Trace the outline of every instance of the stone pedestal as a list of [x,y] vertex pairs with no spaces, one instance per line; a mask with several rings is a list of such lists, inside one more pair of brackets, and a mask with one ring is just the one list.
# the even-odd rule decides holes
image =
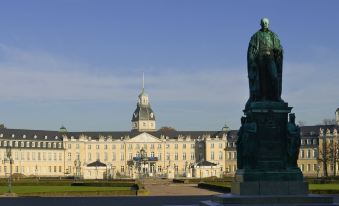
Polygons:
[[285,195],[263,196],[250,196],[226,194],[214,196],[212,200],[203,201],[199,204],[202,206],[232,206],[249,205],[253,206],[272,205],[297,206],[295,205],[312,206],[327,206],[336,205],[334,202],[333,197],[316,195]]
[[246,120],[241,129],[243,133],[239,138],[241,138],[238,149],[238,164],[240,168],[236,171],[235,180],[232,185],[232,194],[241,195],[304,195],[308,193],[308,183],[303,181],[303,176],[301,170],[296,167],[291,167],[288,154],[288,115],[292,109],[286,102],[273,102],[266,101],[262,102],[251,102],[243,112],[246,116]]

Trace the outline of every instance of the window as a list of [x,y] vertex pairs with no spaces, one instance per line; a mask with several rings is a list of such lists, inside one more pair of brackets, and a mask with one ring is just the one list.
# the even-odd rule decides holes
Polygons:
[[100,145],[96,145],[96,149],[100,149]]
[[219,160],[222,160],[223,158],[223,152],[220,151],[219,154]]
[[213,150],[214,147],[214,143],[211,143],[210,146]]
[[30,147],[30,146],[29,142],[26,142],[26,147]]
[[46,160],[46,154],[47,153],[43,152],[43,160]]
[[140,149],[140,145],[138,144],[136,144],[136,149]]
[[96,160],[100,160],[100,153],[98,151],[96,154]]
[[80,160],[80,153],[78,151],[76,154],[76,159],[79,160]]
[[133,148],[132,144],[128,144],[128,148],[129,150],[133,149]]
[[198,160],[202,160],[203,158],[203,153],[200,152],[198,158]]
[[175,144],[175,149],[178,149],[178,144]]
[[38,159],[40,162],[41,158],[41,154],[42,153],[38,152]]
[[304,156],[304,150],[301,150],[300,157],[303,158],[304,158],[305,154]]
[[222,149],[223,147],[223,143],[219,143],[219,149]]
[[25,159],[30,160],[30,154],[31,153],[27,152],[27,158]]
[[186,149],[186,144],[183,144],[183,149]]
[[80,148],[79,144],[76,144],[76,149],[79,149]]
[[46,146],[46,142],[43,142],[43,148],[47,147]]
[[170,147],[170,145],[168,144],[166,144],[166,149],[169,149]]
[[71,159],[71,153],[69,152],[67,156],[67,160],[70,161]]
[[186,153],[184,151],[182,159],[185,160],[186,160]]
[[124,153],[122,151],[120,155],[120,160],[123,161],[124,159]]
[[50,160],[51,162],[52,158],[52,155],[49,151],[48,156],[48,160]]
[[48,148],[51,148],[51,143],[49,142],[48,144]]
[[124,166],[121,166],[121,173],[124,173]]
[[112,155],[112,160],[115,161],[116,159],[116,154],[114,152]]
[[124,144],[121,144],[120,149],[124,149]]
[[147,144],[144,144],[143,148],[146,149],[147,149]]
[[35,154],[35,152],[32,152],[32,160],[35,160],[36,159]]
[[70,143],[69,145],[68,143],[68,149],[71,149],[72,148]]
[[175,160],[178,160],[178,153],[176,151],[175,156]]
[[104,154],[104,161],[107,161],[108,159],[108,155],[106,151]]
[[59,153],[59,161],[63,160],[62,159],[62,153]]
[[91,153],[88,153],[88,160],[91,161],[92,159]]
[[88,145],[88,149],[91,149],[91,145]]
[[112,146],[113,151],[115,148],[116,150],[116,145],[114,143]]
[[151,149],[154,149],[154,144],[151,144]]
[[151,155],[149,156],[154,157],[154,152],[151,152]]
[[21,142],[21,147],[24,147],[24,142]]
[[193,152],[191,152],[191,157],[190,155],[191,160],[194,160],[195,158],[195,153]]
[[214,160],[214,152],[211,152],[211,160]]
[[311,156],[311,150],[309,148],[307,151],[307,158],[310,158]]
[[161,144],[158,144],[158,149],[161,149],[162,148]]
[[195,145],[193,144],[191,144],[191,148],[194,149],[195,147]]
[[166,160],[170,160],[170,153],[168,151],[166,154]]
[[162,160],[162,153],[158,153],[158,160]]

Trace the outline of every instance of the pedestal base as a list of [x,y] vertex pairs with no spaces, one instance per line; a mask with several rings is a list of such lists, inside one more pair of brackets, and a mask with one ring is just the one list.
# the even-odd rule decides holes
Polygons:
[[318,195],[290,195],[282,196],[284,195],[278,196],[243,196],[228,194],[216,195],[212,200],[206,201],[202,201],[199,206],[232,206],[249,205],[253,206],[258,205],[264,205],[266,206],[271,205],[275,205],[275,206],[279,205],[290,206],[294,205],[313,206],[315,205],[320,206],[325,206],[336,205],[334,202],[333,197],[324,196]]
[[232,184],[231,193],[237,195],[304,195],[308,194],[308,182],[294,181],[251,181],[249,182],[233,182]]

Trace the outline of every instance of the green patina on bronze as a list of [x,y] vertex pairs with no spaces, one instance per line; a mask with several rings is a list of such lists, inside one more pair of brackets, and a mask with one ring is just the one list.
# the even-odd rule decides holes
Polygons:
[[[238,169],[235,176],[235,194],[264,194],[253,187],[261,188],[267,185],[277,184],[286,185],[286,193],[283,189],[275,194],[305,194],[307,191],[307,184],[303,183],[303,176],[301,171],[297,165],[298,154],[300,146],[300,129],[295,123],[295,116],[291,111],[291,107],[281,99],[282,85],[282,80],[283,50],[277,35],[268,28],[269,22],[267,18],[261,19],[261,29],[252,36],[249,45],[247,54],[248,72],[250,96],[246,104],[244,111],[245,116],[241,118],[241,126],[238,133],[237,148],[237,161]],[[291,186],[300,188],[292,191]]]

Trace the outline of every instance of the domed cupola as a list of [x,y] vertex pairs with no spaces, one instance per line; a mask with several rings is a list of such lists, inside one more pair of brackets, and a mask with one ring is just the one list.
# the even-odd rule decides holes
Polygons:
[[155,117],[153,110],[151,108],[149,101],[149,97],[147,93],[145,92],[144,87],[144,79],[143,81],[143,86],[142,91],[140,94],[139,93],[137,106],[132,116],[132,130],[141,131],[139,132],[150,131],[154,131],[156,130]]

